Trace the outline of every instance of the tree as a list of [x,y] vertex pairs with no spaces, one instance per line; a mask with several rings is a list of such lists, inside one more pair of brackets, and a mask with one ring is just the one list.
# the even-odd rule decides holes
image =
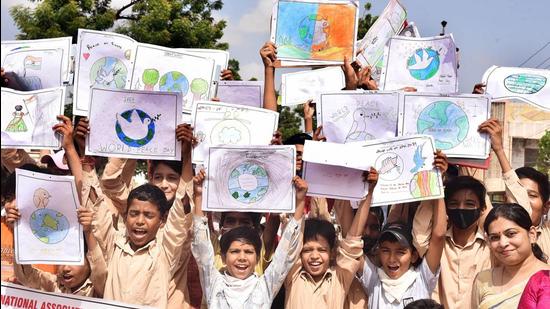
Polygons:
[[292,109],[290,107],[278,105],[279,119],[278,128],[282,135],[283,140],[293,135],[301,132],[301,126],[302,120],[299,114],[298,114]]
[[240,68],[239,65],[240,65],[238,60],[234,59],[230,59],[228,63],[228,69],[232,71],[233,76],[234,80],[241,80],[241,77],[239,73]]
[[370,10],[372,6],[371,2],[367,2],[364,6],[365,12],[364,10],[364,14],[360,19],[359,17],[358,26],[357,39],[359,40],[363,38],[370,28],[374,23],[377,20],[378,16],[374,16],[369,13]]
[[539,141],[538,145],[539,149],[536,168],[541,172],[546,174],[550,174],[550,130],[546,130],[545,133]]

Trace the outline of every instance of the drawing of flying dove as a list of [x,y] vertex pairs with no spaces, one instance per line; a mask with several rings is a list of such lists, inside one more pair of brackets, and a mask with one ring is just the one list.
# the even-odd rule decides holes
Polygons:
[[366,116],[367,112],[364,108],[358,108],[354,111],[353,118],[353,122],[349,132],[346,137],[345,142],[362,141],[372,139],[372,135],[371,135],[366,132],[367,130]]
[[47,205],[51,196],[46,190],[42,188],[37,188],[39,189],[36,189],[33,195],[33,204],[34,202],[36,208],[46,208]]
[[130,120],[128,120],[117,113],[116,116],[117,121],[125,135],[129,138],[134,140],[138,140],[144,138],[147,134],[149,129],[148,127],[152,120],[150,118],[146,118],[142,120],[135,109],[131,112]]
[[426,158],[427,157],[422,157],[422,153],[423,145],[419,146],[417,146],[413,159],[413,161],[415,165],[410,171],[411,173],[415,173],[419,171],[424,165]]
[[[429,66],[433,59],[433,57],[430,57],[427,52],[425,52],[422,48],[419,52],[415,52],[414,55],[415,60],[415,64],[409,66],[408,69],[413,70],[421,70],[426,68]],[[418,54],[420,53],[421,55]]]

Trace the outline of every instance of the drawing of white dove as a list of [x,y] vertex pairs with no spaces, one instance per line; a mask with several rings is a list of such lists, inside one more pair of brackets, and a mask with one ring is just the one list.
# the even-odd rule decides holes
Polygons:
[[[430,57],[429,54],[422,49],[414,54],[415,63],[414,64],[409,66],[408,69],[411,70],[421,70],[427,68],[431,63],[434,57]],[[421,53],[421,56],[418,54]]]
[[130,119],[131,120],[127,120],[118,113],[116,115],[116,119],[125,135],[129,138],[135,140],[139,140],[147,136],[148,131],[148,127],[152,120],[148,118],[141,120],[136,110],[134,109],[131,114]]

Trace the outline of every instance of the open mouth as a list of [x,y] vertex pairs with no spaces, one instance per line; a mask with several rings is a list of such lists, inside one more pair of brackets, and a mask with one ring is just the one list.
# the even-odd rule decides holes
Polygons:
[[237,270],[243,272],[241,271],[246,271],[248,269],[248,265],[235,265],[235,267]]
[[146,236],[147,234],[147,230],[139,228],[135,228],[137,229],[133,229],[132,232],[137,238],[142,238]]
[[323,263],[318,261],[314,262],[309,262],[308,264],[311,269],[315,271],[318,270],[322,267]]
[[66,273],[61,276],[62,280],[65,284],[71,281],[74,277],[74,276],[67,273]]
[[394,273],[395,273],[399,270],[399,266],[389,266],[387,267],[389,272]]

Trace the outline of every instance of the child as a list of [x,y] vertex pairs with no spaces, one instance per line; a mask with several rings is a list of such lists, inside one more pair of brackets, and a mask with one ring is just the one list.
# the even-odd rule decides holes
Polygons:
[[[285,280],[286,297],[285,302],[286,308],[344,308],[347,294],[361,262],[363,244],[361,238],[363,228],[367,220],[373,191],[377,181],[378,175],[375,169],[371,169],[367,177],[369,184],[369,193],[362,202],[345,238],[338,246],[338,254],[335,258],[335,249],[336,234],[333,224],[327,221],[316,219],[307,219],[304,234],[304,244],[299,260],[294,266]],[[336,257],[336,266],[331,263]]]
[[201,280],[208,307],[213,309],[220,308],[270,308],[272,302],[283,282],[285,277],[297,258],[301,247],[301,231],[305,194],[307,190],[307,184],[298,177],[293,178],[296,189],[296,209],[293,218],[287,226],[279,244],[273,256],[272,262],[263,275],[259,276],[254,273],[254,268],[258,260],[261,244],[258,232],[252,228],[243,226],[232,229],[223,235],[220,241],[222,259],[226,266],[225,272],[220,273],[214,265],[214,252],[208,236],[207,220],[201,209],[202,199],[202,185],[206,174],[201,170],[194,179],[195,184],[194,195],[195,202],[194,215],[194,238],[192,246],[192,251],[199,265]]
[[[107,264],[108,274],[106,279],[104,297],[124,302],[164,308],[168,305],[169,284],[175,273],[181,266],[179,262],[183,252],[189,252],[185,245],[192,222],[190,214],[185,215],[183,203],[179,200],[170,208],[164,192],[156,186],[149,184],[145,184],[134,189],[130,192],[127,202],[128,207],[124,217],[126,233],[117,232],[113,226],[112,217],[108,214],[101,195],[95,203],[94,208],[95,214],[92,223],[92,232],[103,251]],[[164,225],[163,229],[159,234],[160,225]]]

